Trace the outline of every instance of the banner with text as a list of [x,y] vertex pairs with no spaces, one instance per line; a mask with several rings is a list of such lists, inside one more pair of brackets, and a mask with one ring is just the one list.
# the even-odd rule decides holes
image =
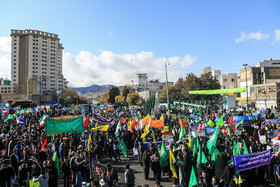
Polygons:
[[82,116],[80,117],[68,119],[60,119],[46,118],[45,124],[46,126],[46,135],[54,135],[66,133],[74,133],[74,132],[78,133],[82,133],[84,132],[83,125],[83,118]]
[[246,170],[269,164],[271,161],[271,149],[258,153],[250,154],[236,156],[232,156],[233,164],[235,172],[237,172]]

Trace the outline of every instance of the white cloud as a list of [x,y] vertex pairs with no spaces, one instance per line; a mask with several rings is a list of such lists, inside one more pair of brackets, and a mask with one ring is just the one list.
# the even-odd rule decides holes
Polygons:
[[164,81],[165,79],[165,67],[164,65],[167,60],[171,63],[168,69],[168,76],[170,81],[176,81],[180,77],[184,76],[185,72],[177,71],[182,68],[186,68],[196,63],[196,57],[189,55],[187,55],[182,59],[176,56],[168,58],[156,58],[152,52],[145,52],[145,51],[135,54],[115,54],[109,51],[104,51],[98,56],[92,54],[91,52],[82,51],[76,56],[75,56],[68,52],[64,53],[63,61],[64,69],[64,74],[70,83],[70,86],[78,87],[79,86],[87,86],[93,84],[113,84],[118,85],[131,84],[131,79],[132,77],[135,83],[138,81],[136,77],[136,73],[147,73],[149,79],[158,79]]
[[[63,57],[63,73],[69,82],[69,85],[75,87],[88,86],[94,84],[111,84],[118,85],[131,84],[131,77],[134,81],[136,85],[138,81],[136,75],[138,73],[147,73],[149,80],[154,79],[165,80],[165,62],[169,61],[170,65],[168,67],[168,77],[169,81],[176,81],[180,77],[184,77],[186,72],[183,68],[187,68],[196,63],[196,56],[186,55],[182,58],[175,56],[169,58],[157,57],[151,52],[147,51],[140,52],[136,54],[115,54],[109,51],[102,51],[99,56],[87,51],[82,51],[77,54],[79,55],[74,55],[69,52],[64,52]],[[11,70],[11,41],[10,37],[0,37],[0,77],[10,78]]]
[[257,41],[269,38],[271,36],[268,34],[262,34],[262,32],[260,31],[256,32],[251,32],[248,34],[244,32],[242,32],[240,37],[235,39],[236,44],[237,43],[246,41],[251,40],[259,40]]
[[0,37],[0,77],[2,77],[6,78],[6,77],[10,78],[11,70],[11,38],[9,37]]
[[280,40],[280,30],[277,30],[276,28],[275,33],[275,38],[274,42],[279,42]]

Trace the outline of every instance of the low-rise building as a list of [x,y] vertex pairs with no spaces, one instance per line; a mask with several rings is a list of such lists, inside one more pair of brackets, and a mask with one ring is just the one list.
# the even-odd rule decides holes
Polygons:
[[255,85],[251,85],[250,88],[250,93],[249,104],[255,105],[258,109],[265,108],[275,108],[275,107],[279,108],[280,100],[280,83],[278,83],[274,82],[274,83],[261,84]]

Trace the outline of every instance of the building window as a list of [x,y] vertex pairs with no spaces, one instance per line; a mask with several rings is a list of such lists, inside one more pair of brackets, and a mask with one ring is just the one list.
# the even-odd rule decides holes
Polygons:
[[235,82],[235,79],[233,78],[230,80],[233,82]]
[[227,79],[223,79],[223,82],[227,82]]
[[223,89],[226,89],[226,86],[223,86]]

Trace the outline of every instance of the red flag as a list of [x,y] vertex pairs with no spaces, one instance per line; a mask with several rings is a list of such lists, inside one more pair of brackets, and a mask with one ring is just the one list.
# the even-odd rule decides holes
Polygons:
[[42,151],[45,147],[47,150],[48,147],[47,138],[46,138],[42,146],[40,151]]
[[83,126],[84,128],[89,125],[89,121],[88,117],[87,117],[83,119]]
[[126,119],[125,118],[121,118],[118,120],[122,123],[125,123],[126,121]]
[[203,124],[202,122],[198,127],[197,132],[198,132],[204,129]]
[[235,121],[236,122],[233,117],[230,117],[228,121],[231,126],[234,126]]
[[228,133],[228,129],[227,127],[225,131],[224,129],[224,135],[227,135]]
[[134,130],[135,126],[139,125],[138,124],[138,121],[137,123],[134,119],[133,121],[130,128],[130,132],[133,133],[134,133]]
[[186,119],[180,119],[179,117],[179,122],[180,126],[184,125],[183,126],[186,131],[187,127],[187,124]]

